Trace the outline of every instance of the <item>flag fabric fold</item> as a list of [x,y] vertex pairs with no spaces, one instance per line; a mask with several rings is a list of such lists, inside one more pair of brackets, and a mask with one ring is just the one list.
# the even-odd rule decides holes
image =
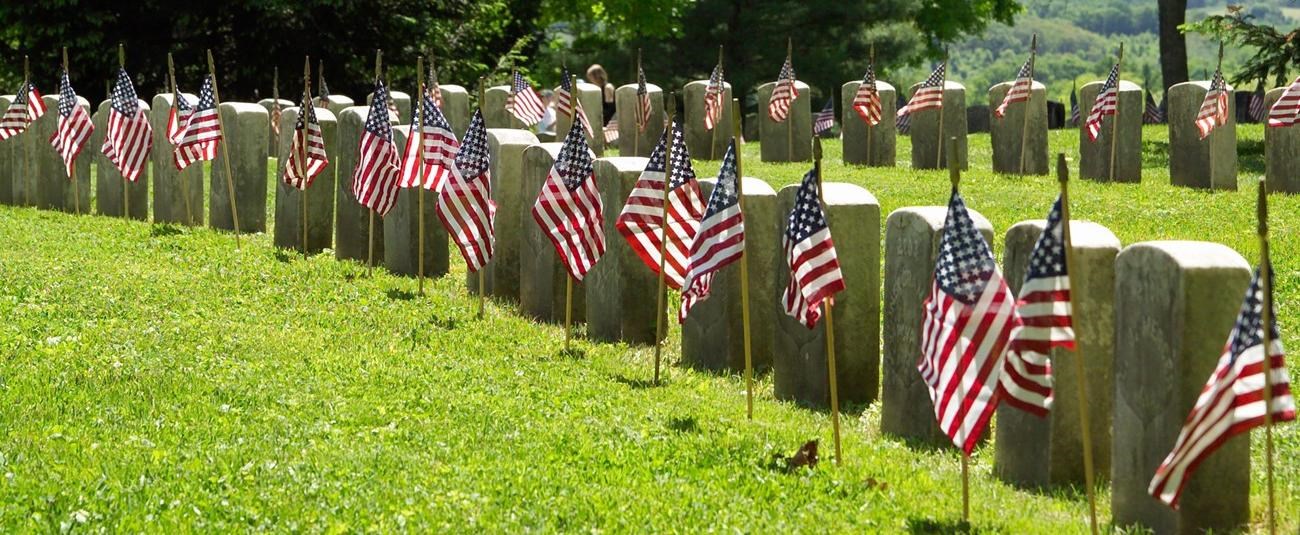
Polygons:
[[108,159],[119,171],[125,179],[135,182],[147,164],[149,154],[152,148],[152,129],[132,83],[125,69],[119,68],[112,90],[112,96],[107,128],[101,150]]
[[431,93],[427,92],[421,100],[422,108],[413,109],[411,125],[402,159],[401,170],[400,187],[405,188],[421,187],[430,191],[439,192],[443,186],[452,176],[459,172],[455,160],[461,146],[448,121],[434,101]]
[[796,83],[796,79],[791,62],[791,58],[787,57],[781,68],[776,82],[769,97],[768,110],[769,118],[776,122],[784,122],[788,117],[790,108],[799,95]]
[[[173,143],[173,160],[180,171],[197,161],[209,161],[215,158],[218,145],[222,137],[218,112],[215,102],[212,76],[205,78],[199,94],[199,99],[195,109],[191,112]],[[181,95],[176,101],[178,108],[185,99]]]
[[4,114],[0,119],[0,140],[8,139],[25,131],[32,122],[44,115],[47,109],[38,90],[29,82],[25,82],[16,93],[14,101],[9,105]]
[[712,282],[718,271],[738,260],[744,253],[745,243],[744,219],[740,206],[740,178],[737,170],[735,141],[733,139],[725,154],[712,192],[709,197],[703,219],[690,246],[688,269],[682,285],[681,302],[678,317],[679,323],[684,323],[691,309],[710,295]]
[[722,65],[718,64],[713,69],[705,89],[704,102],[704,126],[707,131],[711,131],[718,125],[722,115],[723,108],[726,104],[724,100],[725,95],[724,74]]
[[581,105],[581,102],[575,99],[570,74],[566,66],[562,70],[562,80],[558,90],[555,94],[556,107],[558,111],[571,119],[574,119],[574,111],[576,108],[576,121],[582,124],[585,134],[589,137],[594,138],[594,133],[590,122],[585,111]]
[[881,103],[876,81],[876,77],[873,65],[869,64],[863,79],[857,90],[852,104],[854,109],[864,122],[872,126],[879,125],[882,113]]
[[1229,92],[1220,69],[1216,69],[1204,99],[1196,117],[1195,122],[1201,139],[1205,139],[1216,127],[1225,125],[1228,119],[1229,99]]
[[635,124],[639,131],[645,131],[650,121],[652,106],[645,74],[640,65],[638,63],[637,72],[637,85],[636,92],[638,104],[635,116]]
[[376,80],[375,88],[358,148],[359,159],[352,177],[352,192],[357,202],[381,216],[385,216],[396,203],[401,172],[387,105],[388,91],[382,80]]
[[494,255],[494,226],[496,206],[492,198],[490,179],[490,156],[485,123],[481,112],[476,110],[455,159],[456,172],[449,175],[441,190],[436,208],[436,213],[464,258],[471,273],[482,268]]
[[581,130],[572,127],[566,136],[559,154],[542,187],[531,210],[532,216],[554,246],[558,257],[571,277],[580,282],[605,252],[606,244],[603,229],[603,206],[594,176],[594,157]]
[[1112,68],[1107,78],[1099,90],[1092,107],[1087,117],[1085,124],[1090,141],[1094,142],[1098,139],[1103,118],[1107,115],[1116,115],[1118,106],[1119,80],[1119,70],[1120,66],[1117,62]]
[[1268,111],[1267,122],[1268,127],[1286,127],[1294,125],[1300,118],[1300,77],[1297,77],[1283,92]]
[[78,99],[70,84],[68,73],[65,69],[61,74],[60,91],[57,109],[59,115],[56,129],[49,141],[64,162],[66,174],[70,180],[74,177],[75,161],[94,129],[91,117],[84,107],[79,104]]
[[288,158],[281,178],[286,184],[299,190],[306,190],[329,163],[325,148],[323,133],[311,98],[305,94],[298,113]]
[[813,131],[814,135],[821,135],[831,130],[834,125],[834,111],[833,98],[829,98],[823,109],[815,114],[813,118]]
[[782,305],[785,312],[809,329],[814,328],[822,315],[820,304],[846,288],[829,227],[820,200],[820,187],[815,169],[805,175],[797,191],[794,206],[788,217],[782,239],[788,271],[788,283],[782,295]]
[[903,117],[924,110],[942,108],[946,78],[946,61],[934,69],[931,74],[916,90],[906,105],[897,111],[897,117]]
[[1033,58],[1029,58],[1022,66],[1019,70],[1016,78],[1004,97],[1000,105],[995,108],[994,113],[996,117],[1003,118],[1010,104],[1018,102],[1025,102],[1029,100],[1032,94],[1033,74]]
[[[664,251],[663,262],[665,281],[670,288],[681,289],[687,271],[690,267],[690,251],[704,212],[703,200],[686,145],[682,122],[676,120],[670,129],[666,130],[651,155],[648,163],[629,195],[621,212],[616,220],[616,227],[632,250],[653,273],[658,274],[661,262],[661,244]],[[671,176],[668,178],[668,143],[672,143]],[[668,203],[666,213],[664,207],[666,176],[668,181]],[[667,218],[666,231],[664,220],[665,214]]]
[[540,97],[527,81],[516,71],[513,76],[510,93],[507,97],[506,110],[527,126],[532,126],[540,122],[545,112],[545,107]]

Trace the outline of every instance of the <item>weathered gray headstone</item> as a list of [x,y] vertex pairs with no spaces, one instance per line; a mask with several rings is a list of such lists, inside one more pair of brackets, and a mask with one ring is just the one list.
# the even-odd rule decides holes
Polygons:
[[1214,129],[1206,139],[1202,140],[1195,122],[1210,84],[1207,80],[1174,84],[1167,92],[1168,111],[1169,151],[1170,180],[1172,185],[1210,189],[1236,190],[1237,186],[1237,143],[1234,99],[1228,98],[1227,123]]
[[[33,198],[38,208],[87,213],[91,212],[91,164],[99,147],[91,147],[89,142],[85,143],[74,162],[74,180],[70,180],[63,159],[50,145],[49,140],[56,130],[58,97],[46,95],[43,99],[48,111],[28,127],[36,134],[29,141],[36,145],[34,151],[37,172],[32,177],[36,184],[26,184],[35,188]],[[79,105],[89,110],[89,102],[83,97],[78,97]]]
[[665,95],[657,85],[646,83],[647,91],[651,104],[649,121],[643,132],[637,128],[635,116],[640,105],[636,84],[627,84],[616,89],[615,95],[619,137],[619,152],[621,156],[635,156],[648,157],[658,142],[663,133],[665,120],[663,99]]
[[[268,154],[275,155],[280,154],[280,139],[270,121],[268,121]],[[264,107],[270,115],[276,100],[268,98],[259,100],[258,104]],[[292,101],[284,99],[279,99],[280,107],[282,111],[288,108],[297,106],[298,104]],[[292,129],[285,131],[284,139],[287,143],[291,141]],[[290,123],[291,128],[294,123]]]
[[[777,298],[784,287],[778,285],[775,267],[784,262],[780,237],[783,214],[778,214],[776,192],[763,180],[746,176],[740,187],[743,196],[749,287],[751,359],[755,370],[768,369],[773,362],[776,315],[784,313],[770,303]],[[740,260],[716,272],[711,288],[711,295],[706,299],[696,303],[682,328],[682,361],[690,366],[710,370],[745,370]],[[716,178],[701,180],[702,191],[706,197],[711,194]]]
[[[397,120],[395,124],[410,124],[412,116],[412,99],[410,95],[404,92],[390,89],[390,96],[397,109]],[[366,99],[366,104],[369,105],[372,101],[373,93],[368,93]]]
[[[1264,127],[1266,181],[1267,189],[1272,192],[1281,192],[1300,193],[1300,126],[1274,128]],[[1271,109],[1286,88],[1280,87],[1267,91],[1265,98],[1265,109]]]
[[584,279],[588,317],[588,336],[597,340],[638,344],[654,344],[656,335],[656,321],[655,312],[658,277],[649,269],[621,236],[615,225],[617,215],[649,160],[641,157],[613,157],[597,159],[595,163],[595,174],[605,210],[604,232],[607,246],[605,254]]
[[[547,176],[561,148],[562,143],[542,143],[528,147],[523,153],[521,193],[524,202],[522,217],[522,234],[520,258],[520,301],[522,311],[534,318],[543,321],[562,323],[565,319],[566,281],[570,278],[545,232],[531,216],[531,207]],[[573,281],[572,318],[575,323],[585,320],[585,284]],[[609,218],[618,212],[612,207],[605,207],[605,217]],[[620,237],[606,235],[606,244]]]
[[531,126],[525,125],[505,108],[510,92],[510,86],[493,86],[484,91],[484,115],[485,123],[488,128],[531,130]]
[[[588,145],[599,158],[604,152],[602,93],[599,87],[585,82],[579,81],[577,85],[578,89],[578,99],[592,126],[592,135],[587,136]],[[557,107],[554,138],[562,140],[569,130],[572,120],[565,114],[559,112]],[[558,96],[559,88],[555,88]]]
[[230,184],[227,180],[226,156],[230,158],[229,170],[233,175],[233,186],[241,233],[257,233],[266,231],[268,179],[267,128],[269,113],[258,104],[239,102],[220,103],[219,112],[226,137],[222,140],[212,164],[210,179],[209,226],[215,229],[234,230],[230,204]]
[[[335,194],[335,255],[338,260],[349,259],[367,262],[371,245],[369,233],[373,230],[374,265],[382,264],[384,257],[384,225],[380,218],[358,202],[352,191],[352,177],[358,162],[360,140],[369,108],[355,105],[344,110],[338,116],[338,158],[331,163],[337,162],[336,175],[337,190]],[[373,216],[373,229],[370,222]]]
[[[123,189],[129,190],[130,215],[132,219],[144,221],[149,217],[149,175],[147,166],[140,174],[135,182],[128,184],[117,168],[100,150],[106,134],[111,101],[102,102],[92,118],[95,129],[90,138],[84,151],[94,151],[85,154],[94,158],[96,174],[96,213],[113,217],[122,217],[124,212],[123,199]],[[149,106],[141,100],[139,104],[148,115]]]
[[355,101],[351,98],[340,94],[330,94],[326,99],[326,108],[332,112],[337,116],[339,116],[343,110],[356,105]]
[[[880,235],[880,207],[874,196],[858,185],[826,181],[823,194],[825,207],[846,289],[834,296],[835,348],[839,399],[841,403],[869,403],[877,399],[880,364]],[[773,374],[775,397],[811,406],[826,407],[830,402],[826,346],[826,316],[811,330],[786,313],[775,295],[764,304],[772,308],[776,317]],[[779,191],[777,214],[788,214],[794,205],[799,185],[788,185]],[[784,255],[778,255],[777,264],[771,268],[777,274],[776,283],[781,290],[788,284],[789,274]],[[786,220],[778,217],[778,232],[785,232]]]
[[[934,108],[911,113],[910,137],[912,148],[912,167],[918,169],[947,169],[949,137],[957,137],[957,159],[962,169],[968,168],[967,123],[965,87],[961,84],[950,80],[945,83],[942,108]],[[915,94],[921,84],[912,85],[909,95]],[[942,132],[939,132],[941,113],[942,115]],[[939,152],[940,142],[943,148],[941,157]]]
[[1205,382],[1215,368],[1234,322],[1251,275],[1250,267],[1240,255],[1223,245],[1205,242],[1154,241],[1135,244],[1124,249],[1116,258],[1114,384],[1114,418],[1111,510],[1116,527],[1140,525],[1159,533],[1235,532],[1250,521],[1250,438],[1248,433],[1230,439],[1204,461],[1186,483],[1178,510],[1171,509],[1148,494],[1148,486],[1157,468],[1171,450]]
[[[1037,417],[1003,402],[997,409],[994,472],[1001,480],[1021,486],[1042,488],[1068,484],[1084,485],[1085,481],[1078,392],[1081,385],[1076,359],[1082,359],[1085,371],[1090,430],[1095,476],[1101,480],[1109,474],[1113,392],[1112,372],[1114,344],[1114,298],[1115,276],[1114,260],[1121,247],[1120,241],[1105,227],[1088,221],[1071,221],[1072,255],[1071,291],[1073,324],[1079,343],[1077,351],[1054,349],[1051,355],[1054,402],[1047,417]],[[1018,295],[1026,275],[1030,256],[1046,224],[1043,219],[1017,223],[1006,232],[1004,256],[1004,276],[1013,294]]]
[[1103,116],[1096,142],[1089,141],[1086,123],[1087,118],[1102,84],[1099,80],[1080,87],[1080,114],[1079,128],[1080,136],[1080,177],[1108,182],[1110,175],[1110,158],[1112,142],[1112,127],[1119,128],[1115,142],[1116,154],[1114,176],[1115,182],[1140,182],[1142,147],[1141,139],[1142,117],[1145,107],[1143,89],[1130,81],[1122,81],[1119,88],[1118,115],[1119,123],[1116,127],[1113,122],[1117,116]]
[[685,120],[684,124],[685,140],[688,148],[694,160],[721,160],[731,140],[733,126],[732,109],[732,89],[731,84],[724,82],[723,91],[723,104],[719,121],[714,130],[705,129],[705,99],[708,80],[698,80],[687,83],[683,90]]
[[892,167],[896,165],[896,90],[891,84],[877,80],[876,85],[880,98],[881,115],[879,124],[871,127],[853,108],[852,103],[861,84],[861,79],[843,84],[841,88],[842,102],[847,103],[843,108],[841,120],[842,129],[843,157],[845,163],[874,166]]
[[451,126],[458,139],[463,138],[468,129],[471,119],[474,110],[470,106],[469,94],[463,86],[450,84],[444,85],[440,84],[442,102],[441,110]]
[[[514,301],[520,300],[519,286],[521,245],[525,225],[535,224],[529,212],[537,191],[523,191],[523,152],[527,148],[538,143],[537,138],[530,131],[511,129],[489,129],[487,133],[491,165],[490,174],[492,195],[497,207],[495,229],[494,257],[484,268],[484,285],[489,295]],[[467,285],[471,293],[478,293],[478,276],[471,272],[467,277]]]
[[[420,254],[423,254],[425,277],[438,278],[449,271],[448,236],[436,214],[437,195],[422,188],[400,188],[394,208],[383,218],[384,234],[384,264],[392,273],[417,277],[419,273]],[[394,141],[398,147],[405,147],[411,126],[394,127]],[[420,212],[424,213],[424,247],[422,253],[419,244]],[[424,197],[422,211],[420,197],[422,193]]]
[[1032,85],[1029,101],[1010,103],[1003,118],[996,117],[993,112],[1002,102],[1013,83],[1005,82],[992,86],[988,93],[990,132],[992,149],[993,171],[999,173],[1020,174],[1022,161],[1022,140],[1028,140],[1023,143],[1023,169],[1025,174],[1044,175],[1048,173],[1047,112],[1046,89],[1044,85],[1036,81]]
[[760,85],[757,90],[759,135],[761,150],[761,161],[768,162],[812,161],[811,134],[811,98],[809,86],[800,81],[796,81],[796,88],[800,96],[791,104],[787,120],[778,123],[772,120],[766,111],[776,82],[770,82]]
[[[153,181],[153,219],[159,223],[178,223],[194,226],[203,224],[205,196],[204,173],[205,162],[193,163],[183,171],[177,169],[173,160],[174,148],[167,136],[167,128],[173,100],[172,94],[164,93],[153,97],[150,115],[150,122],[153,128],[153,149],[150,156]],[[197,96],[182,92],[191,104],[197,103]]]
[[[939,430],[930,396],[916,366],[921,356],[921,328],[923,320],[923,303],[930,290],[947,212],[947,206],[902,207],[890,214],[886,222],[884,276],[882,413],[881,418],[882,431],[888,434],[933,445],[951,445],[951,441]],[[987,219],[974,210],[968,210],[974,225],[992,249],[993,229]]]
[[[19,172],[19,155],[17,147],[21,142],[19,137],[12,137],[5,140],[0,140],[0,204],[13,205],[13,179]],[[14,99],[15,95],[0,95],[0,109],[7,109]]]
[[[305,192],[307,203],[307,253],[317,253],[332,246],[333,235],[335,182],[340,154],[338,145],[337,122],[332,112],[327,109],[316,108],[315,112],[322,131],[328,163]],[[300,109],[293,107],[282,110],[280,129],[285,136],[277,154],[276,189],[274,228],[274,244],[278,247],[302,251],[302,205],[304,192],[285,184],[283,177],[290,155],[295,127]]]

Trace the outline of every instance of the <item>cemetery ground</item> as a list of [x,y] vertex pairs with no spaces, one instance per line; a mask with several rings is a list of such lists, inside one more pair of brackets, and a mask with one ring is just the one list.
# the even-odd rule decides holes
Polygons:
[[[592,343],[576,337],[576,352],[563,354],[563,328],[528,321],[509,303],[489,302],[486,319],[476,319],[476,299],[464,290],[464,264],[453,247],[452,272],[416,295],[416,281],[321,254],[309,258],[272,247],[270,234],[244,237],[241,250],[225,232],[3,206],[0,216],[0,531],[325,531],[576,531],[947,532],[962,528],[960,466],[956,450],[917,447],[879,433],[879,406],[844,408],[844,464],[833,464],[829,414],[773,400],[770,374],[760,377],[753,422],[745,419],[744,379],[669,366],[663,386],[651,386],[653,348]],[[1238,192],[1199,191],[1168,186],[1166,126],[1144,128],[1144,182],[1112,185],[1072,179],[1072,213],[1110,228],[1126,244],[1163,238],[1220,241],[1256,263],[1255,177],[1263,173],[1263,128],[1240,125],[1241,170]],[[992,441],[972,457],[972,532],[1086,532],[1087,504],[1082,489],[1020,490],[994,479]],[[989,137],[971,135],[971,167],[961,183],[967,202],[993,222],[999,258],[1003,232],[1019,220],[1043,218],[1057,191],[1055,177],[1016,177],[991,174]],[[1271,209],[1278,308],[1293,378],[1300,372],[1300,195],[1273,195]],[[839,162],[839,142],[826,142],[826,180],[859,183],[878,197],[883,217],[899,207],[947,203],[947,172],[848,167]],[[1300,425],[1275,429],[1280,532],[1294,533],[1300,522]],[[778,187],[797,182],[809,164],[760,164],[757,142],[745,146],[745,172]],[[1265,506],[1262,429],[1252,433],[1252,528],[1262,530]],[[788,473],[773,466],[773,454],[790,454],[809,438],[821,438],[822,464]],[[1051,152],[1077,153],[1077,130],[1051,132]],[[674,325],[664,350],[669,363],[677,362],[679,333]],[[1109,519],[1109,490],[1099,484],[1099,517]],[[697,175],[712,176],[718,162],[695,162]],[[754,295],[753,306],[777,306],[778,296]],[[908,162],[908,140],[900,137],[898,162]]]

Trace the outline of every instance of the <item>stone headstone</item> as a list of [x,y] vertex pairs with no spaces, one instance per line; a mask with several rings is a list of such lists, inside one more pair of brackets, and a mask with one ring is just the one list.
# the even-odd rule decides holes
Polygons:
[[[410,276],[418,276],[420,258],[423,253],[424,273],[426,277],[437,278],[449,272],[448,236],[436,213],[437,195],[422,188],[400,188],[394,208],[383,218],[384,234],[384,264],[392,273]],[[407,125],[394,128],[394,141],[399,148],[405,148],[411,127]],[[422,252],[419,242],[420,213],[423,211],[424,247]],[[421,195],[423,195],[423,210],[421,210]]]
[[[128,183],[116,167],[101,150],[107,128],[111,101],[103,101],[91,119],[96,128],[87,143],[86,151],[95,150],[87,155],[94,156],[96,182],[96,212],[102,215],[113,217],[122,217],[124,212],[123,199],[123,189],[129,190],[130,218],[147,222],[149,215],[149,176],[147,164],[134,183]],[[139,104],[148,116],[149,106],[141,100]],[[164,123],[161,128],[167,128]]]
[[[340,115],[343,110],[352,107],[356,104],[352,98],[339,94],[330,94],[326,99],[326,108],[336,115],[336,117]],[[319,96],[315,97],[319,99]]]
[[[784,262],[780,237],[783,223],[779,222],[784,215],[778,213],[776,192],[763,180],[746,176],[740,186],[743,197],[749,286],[752,364],[755,370],[767,370],[773,363],[775,315],[784,313],[770,304],[770,300],[778,299],[783,287],[777,284],[777,272],[772,268]],[[695,305],[682,328],[682,362],[697,368],[718,371],[726,370],[741,371],[745,369],[740,260],[716,272],[711,288],[711,296]],[[716,178],[701,180],[701,187],[706,199],[712,192]]]
[[[1276,192],[1300,193],[1300,127],[1291,126],[1276,128],[1264,127],[1266,184],[1269,191]],[[1286,88],[1280,87],[1269,90],[1265,97],[1265,109],[1271,109]]]
[[760,85],[757,90],[759,137],[761,148],[760,155],[763,162],[799,162],[812,160],[811,132],[811,95],[809,87],[802,82],[796,80],[796,88],[800,96],[791,103],[788,118],[780,123],[773,121],[766,111],[776,82],[770,82]]
[[[99,147],[91,147],[88,141],[74,160],[74,180],[70,180],[63,159],[48,142],[56,130],[58,97],[48,95],[43,98],[48,111],[28,127],[37,135],[28,140],[37,146],[33,149],[36,172],[32,178],[35,182],[25,184],[34,188],[33,200],[39,208],[72,212],[91,213],[91,167]],[[83,97],[78,97],[79,105],[89,110],[89,102]]]
[[209,224],[212,229],[234,230],[230,202],[230,184],[227,180],[225,162],[227,155],[230,159],[229,169],[233,176],[234,199],[239,219],[239,232],[244,233],[266,232],[268,154],[266,153],[269,115],[265,109],[257,104],[240,102],[226,102],[220,104],[219,111],[226,137],[218,148],[216,157],[212,162],[210,181]]
[[[527,130],[504,129],[489,129],[487,133],[491,165],[490,172],[492,196],[497,205],[495,224],[494,258],[484,267],[484,285],[489,295],[517,302],[520,298],[520,259],[524,226],[535,224],[530,214],[531,206],[537,191],[524,191],[523,154],[525,149],[538,143],[536,136]],[[471,293],[478,292],[478,276],[470,272],[467,276],[467,285]]]
[[1047,100],[1047,107],[1048,129],[1061,129],[1066,127],[1066,117],[1067,109],[1064,103],[1052,100]]
[[[1043,488],[1073,484],[1085,485],[1085,478],[1078,392],[1081,385],[1087,389],[1089,423],[1095,476],[1100,480],[1108,476],[1110,468],[1110,448],[1113,399],[1114,303],[1115,273],[1114,260],[1121,247],[1120,241],[1105,227],[1088,221],[1071,221],[1071,238],[1073,248],[1071,290],[1073,322],[1080,346],[1077,351],[1054,349],[1051,355],[1054,400],[1048,416],[1039,417],[1002,402],[997,409],[994,474],[1004,481],[1024,487]],[[1018,295],[1027,272],[1029,259],[1046,223],[1043,219],[1017,223],[1006,232],[1003,273],[1012,293]],[[1082,359],[1087,383],[1081,383],[1075,359]]]
[[1195,401],[1216,366],[1237,315],[1251,275],[1250,267],[1240,255],[1223,245],[1204,242],[1155,241],[1135,244],[1124,249],[1116,258],[1114,384],[1114,418],[1112,480],[1112,519],[1115,527],[1142,526],[1156,533],[1234,532],[1250,522],[1250,434],[1233,437],[1202,462],[1185,486],[1178,510],[1171,509],[1148,494],[1148,486],[1160,463],[1169,454]]
[[968,133],[988,133],[990,130],[990,116],[991,110],[989,106],[980,104],[976,104],[966,108]]
[[1096,80],[1081,87],[1079,100],[1080,114],[1079,126],[1080,138],[1080,174],[1082,178],[1109,181],[1112,128],[1117,128],[1115,171],[1114,182],[1140,182],[1142,147],[1141,139],[1142,119],[1145,108],[1143,88],[1127,80],[1120,83],[1118,110],[1118,127],[1113,126],[1116,116],[1103,116],[1099,135],[1095,142],[1089,141],[1086,121],[1102,83]]
[[[13,196],[13,178],[20,172],[18,168],[20,164],[18,159],[20,155],[17,148],[21,142],[19,136],[0,141],[0,204],[7,205],[14,205]],[[7,109],[14,99],[15,95],[0,95],[0,109]]]
[[[930,290],[948,206],[901,207],[889,215],[886,222],[884,276],[883,345],[883,371],[881,428],[884,433],[932,445],[951,446],[951,441],[939,429],[930,395],[916,366],[921,354],[922,305]],[[974,210],[968,210],[975,227],[992,248],[993,229],[987,219]]]
[[[538,320],[557,323],[565,321],[566,286],[569,275],[557,255],[554,247],[545,232],[531,215],[531,208],[561,148],[562,143],[542,143],[528,147],[523,153],[521,195],[524,202],[522,217],[522,233],[520,260],[520,303],[521,311]],[[575,323],[585,319],[585,289],[582,283],[573,281],[572,318]],[[618,211],[605,206],[605,218],[611,217]],[[622,238],[606,235],[606,243]]]
[[[824,203],[846,289],[834,297],[835,347],[839,403],[866,404],[877,399],[880,364],[880,254],[880,209],[876,198],[858,185],[826,181],[824,185]],[[776,398],[818,407],[828,407],[830,399],[825,336],[826,316],[811,331],[786,313],[775,293],[764,305],[772,308],[776,317],[773,372],[774,389]],[[777,214],[790,214],[799,186],[791,184],[780,189]],[[789,271],[782,253],[773,267],[778,288],[784,289],[788,283]],[[786,217],[778,217],[778,230],[785,233]]]
[[440,84],[442,102],[441,110],[451,126],[458,139],[462,139],[467,131],[474,111],[470,106],[469,94],[463,86],[450,84],[444,85]]
[[531,126],[524,124],[516,118],[505,108],[510,92],[510,86],[493,86],[484,91],[484,115],[485,123],[488,128],[531,130]]
[[616,89],[615,96],[619,136],[619,155],[624,156],[633,156],[648,157],[663,134],[665,118],[663,100],[664,96],[659,86],[647,83],[647,91],[651,104],[651,111],[649,121],[643,132],[637,128],[635,117],[639,106],[636,84],[627,84]]
[[315,109],[324,140],[326,155],[329,162],[304,192],[286,184],[283,178],[292,148],[292,139],[300,108],[295,107],[282,110],[280,129],[284,134],[284,142],[280,144],[277,156],[275,213],[274,224],[274,243],[278,247],[303,251],[302,201],[305,194],[307,203],[307,254],[317,253],[332,247],[333,240],[335,183],[339,157],[337,122],[332,112],[322,108]]
[[[268,121],[268,154],[277,155],[281,153],[280,144],[280,139],[270,121]],[[264,107],[268,112],[268,116],[270,116],[275,100],[268,98],[259,100],[258,104]],[[299,104],[285,99],[279,99],[280,107],[282,111],[291,107],[295,107]],[[285,134],[286,144],[292,141],[292,129],[293,123],[290,123],[291,129],[287,130],[282,130]]]
[[[843,107],[841,122],[842,127],[843,157],[845,163],[871,166],[892,167],[896,165],[896,90],[891,84],[877,80],[876,87],[880,97],[881,117],[878,125],[870,126],[853,108],[852,103],[861,84],[861,80],[846,82],[841,88],[841,102],[849,104]],[[868,144],[868,135],[871,139]]]
[[[400,91],[390,90],[390,96],[397,109],[397,120],[394,124],[410,124],[412,116],[412,100],[409,94]],[[369,105],[372,101],[373,93],[369,93],[366,98],[366,104]]]
[[[593,152],[599,157],[604,153],[603,121],[602,98],[601,89],[597,86],[585,82],[579,81],[577,85],[578,89],[578,99],[592,126],[592,135],[587,136],[588,143]],[[554,135],[556,139],[562,140],[569,130],[572,120],[568,115],[559,112],[557,107],[556,114],[556,119]],[[558,96],[559,87],[556,91]]]
[[[909,138],[912,146],[912,167],[918,169],[947,169],[948,139],[955,136],[957,140],[957,158],[961,169],[968,168],[966,95],[964,86],[958,82],[946,81],[942,108],[934,108],[912,113]],[[909,95],[914,94],[921,84],[912,85]],[[942,132],[939,132],[941,113],[942,115]],[[939,150],[941,142],[943,148],[941,156]]]
[[[654,344],[656,336],[656,294],[659,278],[642,261],[616,228],[615,221],[633,187],[649,160],[641,157],[614,157],[596,159],[595,174],[605,210],[604,232],[607,246],[605,254],[585,278],[588,323],[587,332],[589,337],[596,340],[634,344]],[[662,309],[659,314],[668,320]]]
[[1210,189],[1236,190],[1237,185],[1237,141],[1234,105],[1230,97],[1227,124],[1215,128],[1206,139],[1202,140],[1195,122],[1210,84],[1207,80],[1175,84],[1169,88],[1166,97],[1168,103],[1169,159],[1171,185]]
[[708,80],[696,80],[686,84],[683,89],[685,122],[684,126],[685,138],[688,149],[695,160],[721,160],[730,142],[733,128],[732,107],[732,86],[724,81],[723,92],[723,105],[718,123],[713,131],[706,129],[704,124],[705,114],[705,98]]
[[[183,171],[177,169],[173,160],[174,148],[167,136],[167,127],[173,101],[172,93],[164,93],[153,97],[150,115],[150,122],[153,128],[153,149],[150,156],[153,181],[153,220],[158,223],[177,223],[193,226],[202,225],[204,221],[205,186],[204,175],[205,162],[198,162],[189,166]],[[197,98],[194,94],[183,93],[190,103],[197,103]]]
[[[349,259],[367,262],[372,245],[374,253],[373,261],[376,265],[382,263],[384,258],[384,224],[377,215],[373,216],[373,229],[371,225],[372,213],[368,208],[360,204],[352,192],[352,179],[359,157],[358,150],[365,120],[369,111],[369,107],[355,106],[346,109],[339,113],[338,126],[338,158],[330,163],[337,162],[336,175],[337,190],[335,194],[335,255],[338,260]],[[373,230],[373,242],[369,239]]]
[[[1021,174],[1022,139],[1027,140],[1023,145],[1024,174],[1046,175],[1048,171],[1048,161],[1046,87],[1035,80],[1032,86],[1029,101],[1010,103],[1004,117],[998,118],[990,111],[987,118],[990,123],[993,167],[994,173]],[[1012,86],[1012,82],[1004,82],[991,87],[988,94],[989,110],[996,110]],[[1029,115],[1026,122],[1026,109]]]

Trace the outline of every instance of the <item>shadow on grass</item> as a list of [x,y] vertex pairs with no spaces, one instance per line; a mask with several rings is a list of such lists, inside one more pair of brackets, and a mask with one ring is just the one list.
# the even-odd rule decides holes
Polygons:
[[1238,139],[1238,174],[1258,175],[1262,175],[1266,173],[1265,145],[1264,141],[1255,139],[1247,140]]
[[650,379],[638,378],[631,378],[621,375],[617,375],[613,377],[614,381],[627,386],[633,389],[648,389],[661,387],[668,385],[667,381],[662,379],[657,383]]
[[667,426],[669,429],[680,433],[696,433],[700,431],[698,420],[693,416],[685,417],[673,417],[668,421]]
[[944,520],[909,518],[907,524],[907,532],[913,534],[971,534],[994,533],[1000,530],[975,527],[965,520]]
[[559,357],[572,360],[582,360],[586,359],[586,350],[579,348],[569,348],[567,349],[560,349],[555,355]]
[[182,229],[177,225],[169,223],[156,223],[151,226],[150,233],[151,237],[166,237],[178,235],[183,233]]
[[1144,139],[1142,142],[1142,168],[1163,168],[1167,169],[1169,165],[1169,145],[1168,141],[1162,140],[1150,140]]
[[[442,317],[436,314],[435,314],[430,318],[429,323],[434,326],[446,330],[453,330],[459,327],[460,321],[457,317]],[[415,294],[408,291],[401,291],[412,296],[406,300],[413,298]],[[390,294],[394,291],[391,289]]]
[[[387,298],[391,300],[410,301],[416,297],[415,293],[408,290],[390,289],[386,293]],[[436,315],[434,320],[437,320]]]

